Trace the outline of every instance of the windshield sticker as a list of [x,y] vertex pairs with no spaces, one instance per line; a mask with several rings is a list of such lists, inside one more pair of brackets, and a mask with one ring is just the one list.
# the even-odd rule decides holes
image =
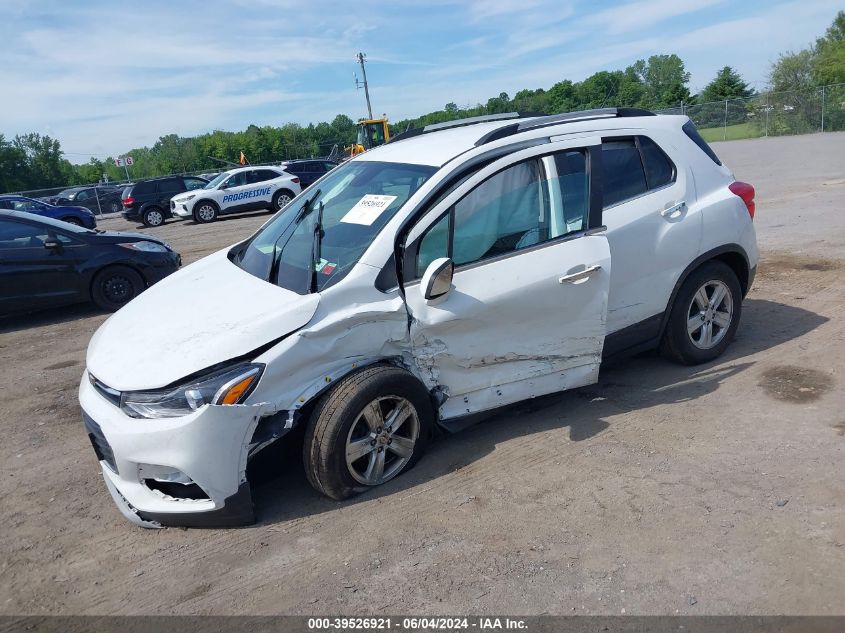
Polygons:
[[337,263],[332,263],[325,259],[321,258],[319,261],[315,262],[315,271],[326,275],[330,275],[337,267]]
[[370,226],[382,213],[398,196],[366,194],[341,218],[340,222],[357,224]]

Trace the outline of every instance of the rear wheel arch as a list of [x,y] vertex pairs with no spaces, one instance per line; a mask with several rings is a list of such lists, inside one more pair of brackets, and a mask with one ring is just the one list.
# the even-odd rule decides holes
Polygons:
[[684,269],[675,284],[666,307],[661,324],[660,337],[664,334],[668,319],[680,289],[691,274],[706,263],[714,260],[723,262],[733,270],[739,280],[743,295],[749,290],[747,286],[750,276],[750,269],[748,257],[743,247],[738,244],[727,244],[706,252],[698,257]]

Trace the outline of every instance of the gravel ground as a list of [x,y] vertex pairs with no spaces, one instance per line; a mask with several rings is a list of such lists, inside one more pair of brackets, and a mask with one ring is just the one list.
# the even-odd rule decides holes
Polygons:
[[[246,529],[142,531],[123,520],[108,495],[82,425],[76,395],[88,340],[106,316],[86,306],[0,321],[0,374],[4,388],[0,408],[5,440],[0,444],[0,510],[4,519],[0,544],[0,613],[9,614],[373,614],[378,613],[655,614],[845,614],[845,393],[843,389],[845,256],[845,133],[719,143],[713,146],[738,177],[757,186],[757,225],[763,257],[756,283],[746,301],[737,340],[718,363],[682,368],[651,354],[603,369],[599,384],[519,406],[436,444],[414,470],[374,492],[341,504],[321,498],[308,487],[298,457],[281,453],[255,492],[260,522]],[[202,226],[173,222],[151,231],[171,242],[187,263],[246,236],[269,216],[253,215]],[[121,219],[108,219],[103,228],[131,228]],[[154,337],[156,315],[150,315],[150,333]]]

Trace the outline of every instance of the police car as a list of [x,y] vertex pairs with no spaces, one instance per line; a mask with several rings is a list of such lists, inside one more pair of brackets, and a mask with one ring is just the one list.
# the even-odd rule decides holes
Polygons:
[[279,210],[288,204],[301,190],[300,179],[277,167],[264,166],[233,169],[222,173],[206,184],[203,188],[185,192],[171,198],[170,207],[172,216],[186,218],[193,217],[197,222],[206,223],[216,220],[219,215],[266,209]]

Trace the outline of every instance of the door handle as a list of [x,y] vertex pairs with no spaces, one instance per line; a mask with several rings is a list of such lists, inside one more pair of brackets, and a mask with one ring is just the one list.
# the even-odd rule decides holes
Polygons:
[[601,269],[601,265],[594,265],[588,267],[581,271],[563,276],[559,278],[559,283],[573,283],[580,280],[588,278],[593,273]]
[[686,209],[686,204],[684,200],[673,205],[668,206],[661,211],[660,215],[664,217],[674,217],[683,213]]

